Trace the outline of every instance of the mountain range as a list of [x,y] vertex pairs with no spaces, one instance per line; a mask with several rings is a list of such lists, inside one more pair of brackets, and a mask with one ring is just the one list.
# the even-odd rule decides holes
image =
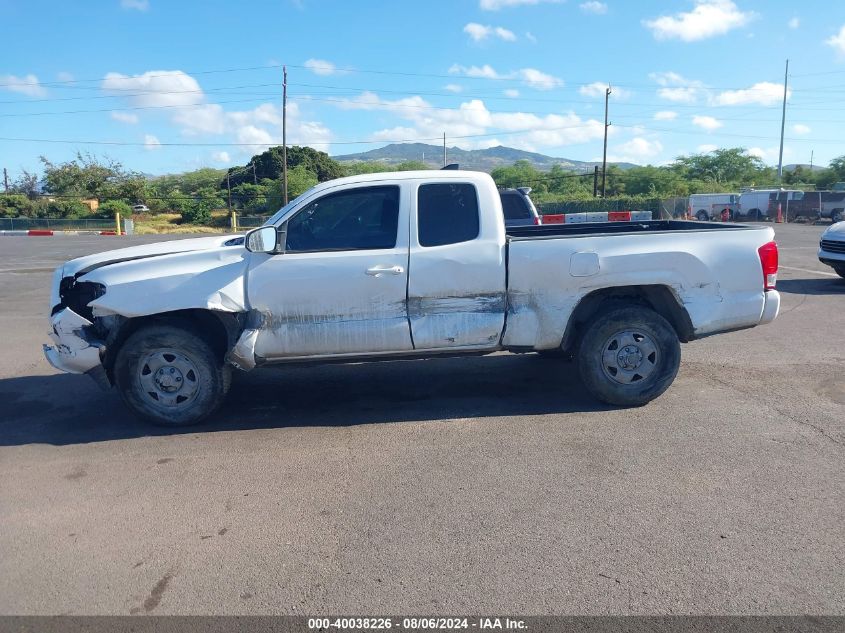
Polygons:
[[[600,163],[555,157],[503,146],[497,146],[486,149],[472,150],[464,150],[457,147],[447,147],[446,156],[447,163],[458,163],[462,169],[490,172],[497,167],[509,166],[519,160],[526,160],[539,170],[548,170],[557,165],[566,170],[585,173],[593,170]],[[377,161],[392,165],[411,160],[422,161],[433,167],[443,167],[443,147],[424,143],[397,143],[360,153],[332,156],[339,162]],[[609,163],[624,169],[636,166],[631,163]]]

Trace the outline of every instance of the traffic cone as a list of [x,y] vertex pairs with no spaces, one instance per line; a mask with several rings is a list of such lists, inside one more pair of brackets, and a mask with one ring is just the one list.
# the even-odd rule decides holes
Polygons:
[[783,223],[784,221],[782,210],[782,206],[781,203],[778,203],[776,221],[776,223]]

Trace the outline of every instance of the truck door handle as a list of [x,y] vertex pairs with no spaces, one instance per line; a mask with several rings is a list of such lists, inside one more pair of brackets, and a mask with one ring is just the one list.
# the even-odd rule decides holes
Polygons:
[[366,270],[366,274],[368,275],[377,277],[383,274],[401,275],[404,271],[404,268],[401,266],[383,267],[385,266],[376,266]]

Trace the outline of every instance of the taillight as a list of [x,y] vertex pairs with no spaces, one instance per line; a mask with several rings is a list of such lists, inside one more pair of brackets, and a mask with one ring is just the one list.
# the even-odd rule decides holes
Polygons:
[[534,216],[534,225],[537,226],[542,224],[542,221],[540,216]]
[[770,290],[775,288],[777,279],[778,263],[778,247],[774,240],[759,247],[758,252],[762,268],[765,290]]

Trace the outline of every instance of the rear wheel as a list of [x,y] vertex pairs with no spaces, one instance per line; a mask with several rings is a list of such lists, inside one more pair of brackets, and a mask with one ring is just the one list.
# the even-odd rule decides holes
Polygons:
[[703,210],[699,210],[696,215],[696,218],[700,221],[705,221],[709,220],[709,216],[706,211]]
[[587,329],[581,341],[577,356],[582,380],[589,391],[598,399],[609,404],[624,406],[640,406],[660,396],[671,384],[677,374],[680,362],[680,344],[676,333],[667,320],[651,309],[639,306],[632,306],[612,309],[598,317]]
[[208,342],[188,328],[174,325],[152,325],[136,331],[127,339],[119,351],[115,361],[115,380],[123,401],[134,413],[156,424],[168,426],[187,426],[198,422],[218,408],[224,399],[231,381],[231,369],[219,359]]
[[747,217],[748,221],[756,221],[761,218],[760,217],[760,211],[757,209],[752,209],[748,212]]

